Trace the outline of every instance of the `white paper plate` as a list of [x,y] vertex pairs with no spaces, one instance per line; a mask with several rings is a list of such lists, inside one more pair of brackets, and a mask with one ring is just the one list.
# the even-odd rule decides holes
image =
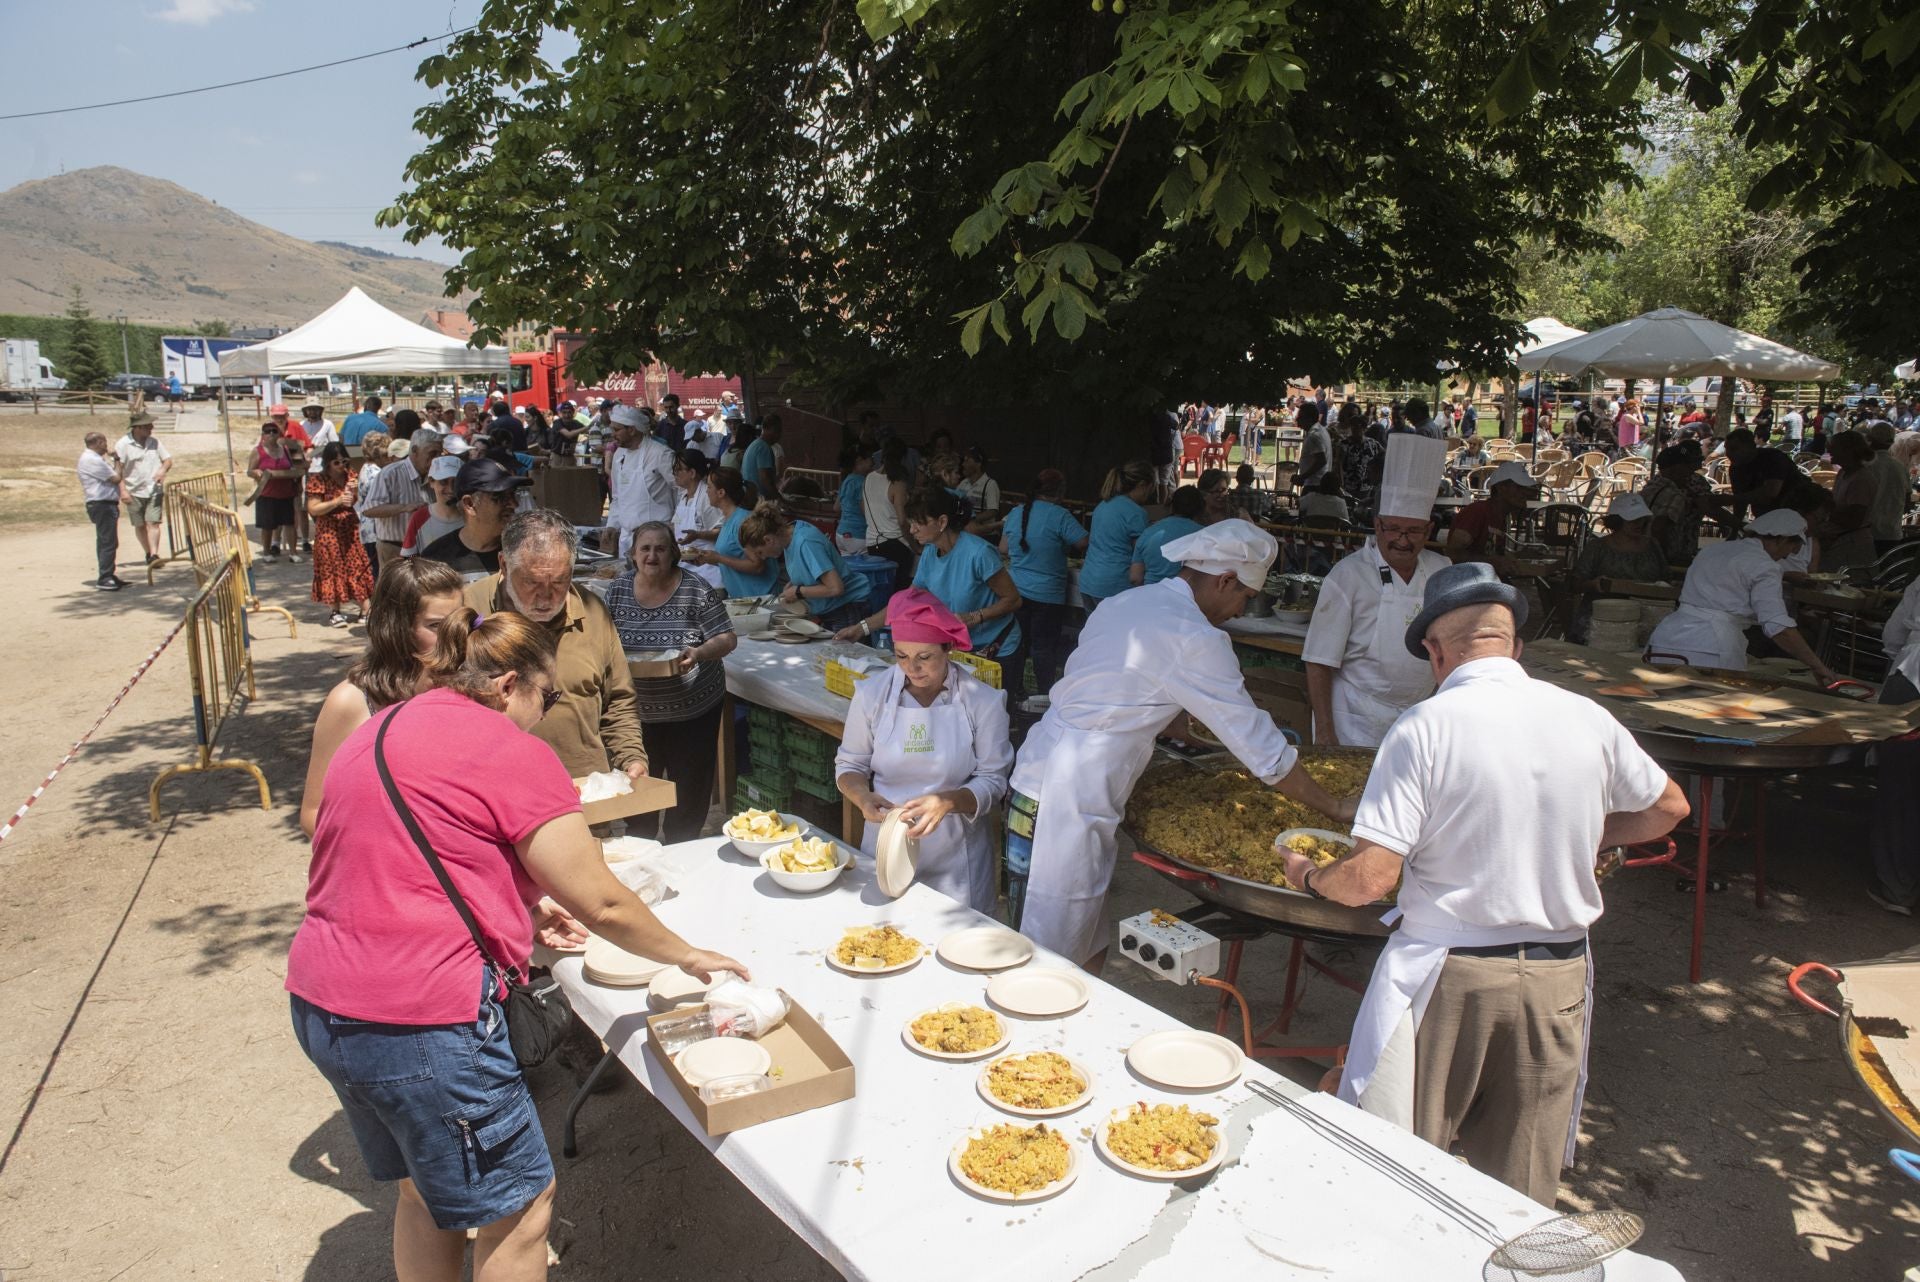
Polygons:
[[1014,970],[997,975],[987,984],[986,995],[993,1004],[1014,1014],[1040,1018],[1060,1017],[1078,1010],[1088,1002],[1091,991],[1086,980],[1079,972],[1054,968]]
[[951,1150],[948,1163],[950,1174],[966,1190],[984,1199],[1006,1203],[1022,1203],[1040,1201],[1053,1197],[1073,1184],[1079,1174],[1080,1156],[1078,1148],[1068,1139],[1068,1162],[1066,1174],[1059,1180],[1039,1190],[1021,1193],[1013,1193],[990,1189],[969,1178],[961,1168],[960,1159],[970,1141],[986,1128],[977,1128],[959,1139]]
[[[856,975],[878,975],[889,974],[908,969],[918,964],[928,952],[923,944],[917,955],[909,960],[882,967],[869,968],[857,967],[844,963],[837,957],[837,940],[835,945],[828,947],[824,953],[825,960],[831,966],[845,973]],[[884,925],[889,923],[875,923],[875,925]]]
[[1000,1036],[993,1044],[974,1051],[958,1052],[939,1051],[923,1046],[912,1034],[912,1023],[923,1015],[943,1009],[964,1007],[965,1003],[951,1003],[933,1011],[920,1012],[902,1026],[902,1039],[908,1047],[918,1053],[931,1058],[950,1061],[966,1061],[994,1055],[1006,1048],[1010,1041],[1011,1031],[1006,1020],[998,1015],[993,1015],[1000,1030]]
[[1206,1175],[1219,1167],[1227,1155],[1227,1142],[1224,1132],[1217,1126],[1212,1129],[1217,1140],[1208,1159],[1197,1166],[1177,1171],[1168,1171],[1139,1166],[1121,1159],[1111,1148],[1109,1142],[1109,1128],[1112,1121],[1122,1119],[1134,1110],[1130,1107],[1113,1110],[1108,1119],[1101,1122],[1096,1131],[1095,1144],[1106,1159],[1122,1171],[1146,1179],[1166,1181],[1182,1181]]
[[801,617],[782,618],[776,626],[789,632],[810,638],[820,635],[826,630],[810,619]]
[[1031,1052],[1023,1052],[1017,1055],[1000,1057],[983,1066],[976,1080],[977,1091],[981,1098],[996,1109],[1019,1116],[1041,1118],[1063,1115],[1080,1109],[1092,1100],[1096,1084],[1094,1076],[1086,1066],[1077,1060],[1060,1052],[1050,1052],[1063,1056],[1086,1085],[1082,1093],[1074,1102],[1049,1108],[1030,1108],[1014,1105],[994,1095],[989,1086],[989,1076],[993,1067],[1004,1059],[1020,1058]]
[[681,1004],[698,1004],[711,985],[711,980],[704,982],[677,966],[672,966],[660,972],[649,983],[649,1002],[659,1009],[669,1009]]
[[1298,827],[1283,831],[1275,839],[1274,844],[1277,848],[1292,838],[1300,836],[1310,837],[1344,846],[1349,853],[1356,845],[1356,840],[1352,835],[1316,828]]
[[876,881],[881,892],[891,898],[899,898],[911,886],[917,869],[918,841],[906,836],[906,824],[900,810],[894,809],[883,819],[876,841]]
[[1015,932],[999,926],[980,926],[959,931],[942,938],[937,949],[938,955],[952,965],[979,971],[998,971],[1021,965],[1032,958],[1035,949],[1030,941]]
[[772,1066],[771,1054],[757,1042],[740,1037],[715,1037],[693,1043],[674,1056],[674,1064],[689,1085],[697,1088],[709,1081],[728,1076],[754,1076],[766,1073]]
[[583,967],[587,976],[605,985],[620,987],[643,987],[656,975],[667,968],[667,963],[637,956],[598,936],[592,936],[584,952]]
[[1173,1029],[1150,1034],[1136,1042],[1127,1052],[1126,1062],[1141,1077],[1160,1085],[1177,1089],[1196,1090],[1219,1089],[1237,1080],[1243,1070],[1244,1057],[1239,1045],[1215,1034],[1189,1029]]

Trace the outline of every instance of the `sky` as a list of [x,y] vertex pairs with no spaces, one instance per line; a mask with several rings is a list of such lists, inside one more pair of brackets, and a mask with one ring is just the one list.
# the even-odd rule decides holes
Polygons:
[[[413,114],[432,94],[412,78],[419,61],[439,46],[426,46],[337,68],[159,102],[0,123],[0,187],[107,163],[177,183],[251,219],[302,239],[339,241],[444,261],[455,257],[436,243],[407,246],[399,231],[375,227],[374,214],[403,189],[403,169],[421,141],[412,129]],[[468,25],[478,18],[483,0],[70,0],[64,4],[0,1],[12,56],[0,86],[0,115],[71,106],[215,84],[371,52]]]

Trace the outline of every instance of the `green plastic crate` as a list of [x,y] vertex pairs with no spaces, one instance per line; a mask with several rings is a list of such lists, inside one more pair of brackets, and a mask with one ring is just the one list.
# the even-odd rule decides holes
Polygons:
[[757,728],[780,732],[788,719],[785,715],[775,710],[755,704],[748,704],[748,721],[750,730]]
[[827,736],[816,734],[810,737],[789,736],[785,743],[786,757],[797,767],[802,764],[822,764],[829,768],[838,750],[838,743]]
[[735,801],[736,809],[784,810],[792,801],[792,790],[790,784],[783,780],[778,783],[771,783],[765,779],[742,775],[737,781]]
[[840,799],[837,789],[831,781],[823,782],[816,779],[796,775],[791,782],[795,793],[804,794],[820,801],[837,803]]

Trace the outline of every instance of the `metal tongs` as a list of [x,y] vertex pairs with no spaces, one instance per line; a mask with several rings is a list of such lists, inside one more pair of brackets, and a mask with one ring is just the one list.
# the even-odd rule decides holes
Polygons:
[[1634,1244],[1644,1232],[1644,1222],[1633,1213],[1614,1211],[1589,1212],[1552,1218],[1514,1235],[1503,1237],[1492,1221],[1371,1144],[1264,1082],[1248,1081],[1249,1088],[1261,1098],[1279,1107],[1307,1128],[1459,1223],[1494,1247],[1482,1273],[1486,1282],[1504,1282],[1512,1278],[1600,1279],[1604,1273],[1601,1262]]

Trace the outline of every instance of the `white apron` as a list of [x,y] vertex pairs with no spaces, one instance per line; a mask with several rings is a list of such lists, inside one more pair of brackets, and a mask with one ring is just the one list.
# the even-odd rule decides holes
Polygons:
[[[1403,925],[1384,944],[1354,1024],[1338,1094],[1340,1099],[1413,1132],[1417,1033],[1448,956],[1449,946],[1417,938]],[[1579,1124],[1587,1082],[1593,1012],[1594,954],[1590,943],[1587,951],[1585,1015],[1581,1062],[1563,1155],[1563,1165],[1571,1164],[1575,1158]],[[1400,916],[1396,908],[1382,919],[1390,923]]]
[[1023,749],[1023,759],[1050,726],[1059,726],[1041,761],[1043,781],[1035,799],[1039,804],[1027,891],[1020,930],[1028,939],[1083,964],[1105,946],[1104,905],[1117,856],[1116,831],[1127,801],[1151,757],[1156,730],[1150,728],[1134,734],[1075,730],[1050,719],[1035,727]]
[[1692,666],[1744,671],[1748,665],[1745,630],[1753,622],[1727,612],[1682,603],[1654,628],[1646,648],[1651,662],[1671,662],[1676,658]]
[[1404,633],[1424,604],[1424,583],[1419,575],[1407,583],[1389,570],[1386,583],[1380,585],[1372,639],[1367,656],[1345,664],[1334,673],[1332,692],[1334,730],[1342,746],[1378,747],[1388,729],[1403,710],[1431,692],[1434,683],[1430,663],[1411,655],[1404,643]]
[[[975,774],[974,736],[967,714],[952,700],[924,708],[912,704],[883,709],[876,722],[871,764],[873,792],[896,805],[929,793],[960,788]],[[987,825],[952,812],[919,843],[915,880],[977,911],[991,915],[996,903],[997,891],[991,831]],[[859,849],[870,859],[874,856],[880,824],[867,823]]]

